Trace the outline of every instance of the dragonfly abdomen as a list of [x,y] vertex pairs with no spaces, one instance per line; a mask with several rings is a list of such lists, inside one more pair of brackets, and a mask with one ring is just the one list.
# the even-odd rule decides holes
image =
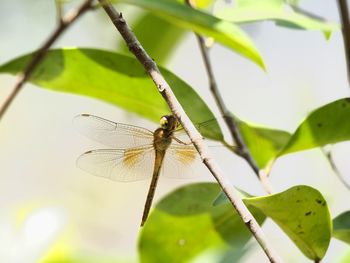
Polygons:
[[161,168],[164,158],[165,154],[165,150],[161,151],[156,151],[155,154],[155,158],[154,169],[152,178],[148,192],[147,198],[145,203],[141,224],[141,226],[143,226],[147,219],[149,212],[151,208],[156,188]]

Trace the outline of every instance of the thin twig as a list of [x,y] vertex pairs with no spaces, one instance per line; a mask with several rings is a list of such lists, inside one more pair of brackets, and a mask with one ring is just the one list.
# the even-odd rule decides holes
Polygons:
[[257,222],[238,195],[235,189],[225,178],[222,171],[219,167],[214,159],[210,155],[208,149],[203,140],[202,137],[188,117],[172,91],[169,85],[163,77],[155,63],[143,48],[120,13],[114,8],[110,1],[106,0],[99,0],[111,20],[125,41],[129,49],[144,67],[146,71],[154,82],[160,93],[166,101],[169,107],[173,113],[178,119],[186,131],[201,157],[204,163],[213,175],[244,222],[258,242],[268,257],[271,262],[281,262],[280,258],[275,252],[268,242],[266,236]]
[[44,58],[48,50],[53,44],[71,24],[79,18],[83,14],[90,9],[93,0],[86,0],[76,9],[72,9],[67,15],[62,18],[61,22],[59,22],[56,28],[49,37],[42,45],[33,56],[32,58],[22,73],[19,74],[16,82],[14,87],[12,91],[3,104],[0,109],[0,121],[3,116],[25,83],[30,77],[35,69],[38,65]]
[[[218,88],[213,71],[207,48],[203,37],[196,33],[195,34],[198,42],[205,67],[208,77],[210,90],[213,96],[221,114],[224,118],[226,124],[230,132],[232,139],[235,143],[237,145],[237,149],[235,151],[238,155],[245,159],[256,175],[262,184],[264,189],[268,194],[272,194],[273,192],[272,186],[269,181],[266,173],[262,170],[260,170],[256,162],[252,156],[249,150],[244,141],[237,123],[234,117],[227,108],[221,95]],[[186,0],[187,4],[194,8],[195,6],[192,0]]]
[[342,31],[343,37],[344,46],[346,63],[347,67],[347,72],[348,82],[350,85],[350,24],[347,0],[338,0],[338,8],[341,20]]
[[341,174],[334,161],[333,158],[331,150],[327,151],[325,148],[321,148],[321,149],[323,153],[327,159],[333,171],[338,178],[349,191],[350,189],[350,185]]

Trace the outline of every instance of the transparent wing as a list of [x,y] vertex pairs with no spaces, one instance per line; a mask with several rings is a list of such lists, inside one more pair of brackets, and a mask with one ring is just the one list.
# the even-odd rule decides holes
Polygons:
[[88,151],[80,156],[77,160],[77,166],[83,170],[97,176],[104,177],[115,181],[126,182],[136,181],[146,179],[152,176],[155,155],[154,150],[152,145],[149,146],[124,149],[104,149]]
[[162,172],[165,177],[182,179],[191,178],[199,176],[204,172],[205,172],[205,168],[197,151],[192,144],[187,145],[180,144],[176,142],[170,145],[166,152],[164,159],[162,168]]
[[[217,128],[218,123],[216,118],[202,122],[194,125],[198,131],[202,134],[206,129],[207,132],[205,133],[208,133],[208,131],[215,128],[216,130]],[[190,138],[188,136],[186,132],[182,126],[178,126],[180,127],[174,132],[174,137],[178,138],[178,139],[186,144],[191,144]]]
[[81,133],[94,140],[108,146],[115,148],[124,148],[133,147],[152,144],[153,140],[153,132],[147,129],[141,127],[119,123],[117,123],[92,115],[86,114],[82,114],[77,116],[73,119],[73,124]]

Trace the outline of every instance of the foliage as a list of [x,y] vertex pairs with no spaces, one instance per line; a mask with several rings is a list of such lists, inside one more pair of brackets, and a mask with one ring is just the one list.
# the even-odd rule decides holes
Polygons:
[[245,56],[264,68],[264,63],[259,52],[247,35],[239,27],[232,23],[217,18],[199,10],[194,9],[188,6],[171,1],[165,0],[125,0],[116,2],[123,2],[137,6],[148,10],[166,20],[186,29],[190,29],[199,34],[202,34],[213,38],[220,43],[234,50],[240,54]]
[[244,0],[238,0],[235,7],[226,7],[216,11],[217,15],[222,18],[237,23],[245,23],[268,20],[275,21],[279,25],[287,27],[308,30],[318,30],[323,31],[326,37],[329,38],[332,32],[339,29],[339,26],[335,23],[331,23],[326,21],[322,18],[306,12],[296,11],[292,2],[292,4],[285,0],[262,0],[258,1]]
[[348,120],[350,112],[350,98],[344,98],[330,103],[319,108],[313,112],[301,123],[284,148],[279,154],[280,155],[303,150],[311,149],[313,148],[335,143],[345,141],[350,139],[350,126]]
[[[242,253],[243,248],[251,236],[236,212],[232,211],[231,204],[226,204],[214,207],[210,204],[220,190],[218,184],[208,183],[199,183],[182,187],[169,194],[165,197],[157,204],[143,229],[142,229],[139,242],[139,248],[140,258],[142,262],[147,262],[162,261],[165,257],[170,262],[185,262],[190,261],[206,253],[216,253],[216,257],[223,257],[228,253],[238,252]],[[251,206],[251,210],[257,220],[262,223],[266,217],[257,209]],[[154,250],[155,246],[159,249]]]
[[339,215],[335,218],[333,220],[333,237],[334,237],[347,243],[350,243],[350,211],[346,211]]
[[[131,112],[134,112],[144,117],[157,122],[161,116],[170,112],[168,106],[154,87],[152,82],[136,59],[124,55],[102,50],[79,48],[81,49],[71,48],[67,49],[57,49],[49,51],[45,61],[37,67],[30,81],[42,87],[52,90],[74,93],[99,99],[126,109]],[[208,107],[195,91],[188,84],[172,73],[164,68],[160,68],[170,85],[174,87],[174,92],[179,99],[182,105],[194,123],[201,123],[205,121],[214,119],[214,116]],[[32,55],[30,54],[18,58],[0,67],[0,72],[7,72],[13,74],[18,73],[28,61]],[[218,124],[212,123],[208,131],[204,125],[202,131],[207,137],[218,140],[222,140],[222,134]]]
[[[315,260],[320,260],[325,255],[330,241],[332,229],[332,223],[328,207],[326,201],[320,192],[310,186],[295,186],[283,192],[266,196],[258,197],[245,198],[244,202],[249,205],[260,209],[263,214],[276,222],[281,228],[308,258]],[[221,194],[216,199],[214,204],[228,204],[229,202],[225,195]]]

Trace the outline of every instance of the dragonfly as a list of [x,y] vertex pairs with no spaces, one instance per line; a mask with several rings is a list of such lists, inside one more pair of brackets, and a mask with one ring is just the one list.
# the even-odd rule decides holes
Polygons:
[[141,227],[145,224],[151,208],[159,176],[162,171],[168,177],[186,177],[194,172],[200,161],[199,154],[185,133],[176,117],[172,115],[165,115],[160,118],[160,127],[153,131],[137,126],[114,122],[100,117],[88,114],[82,114],[77,116],[73,120],[74,126],[82,133],[88,137],[111,148],[105,149],[90,150],[82,154],[77,160],[77,166],[83,170],[97,176],[104,177],[115,181],[124,182],[129,182],[152,178],[150,183],[141,221]]

